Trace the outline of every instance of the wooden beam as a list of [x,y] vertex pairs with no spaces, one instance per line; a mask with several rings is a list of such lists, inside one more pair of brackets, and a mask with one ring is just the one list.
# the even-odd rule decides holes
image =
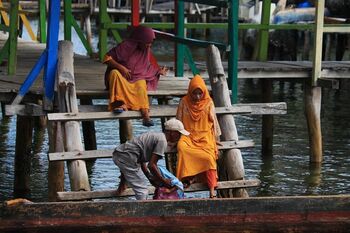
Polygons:
[[[65,161],[81,159],[81,160],[88,159],[107,158],[111,158],[112,156],[113,150],[91,150],[87,151],[80,151],[60,152],[50,153],[48,154],[48,158],[50,162],[55,161]],[[219,151],[220,150],[224,150],[241,148],[245,148],[254,147],[254,142],[251,140],[241,140],[237,141],[222,141],[221,144],[223,145],[218,146]],[[176,149],[171,149],[173,150],[168,150],[164,153],[170,154],[168,153],[176,153]]]
[[[131,196],[135,195],[131,188],[127,188],[121,195],[117,195],[115,189],[111,190],[89,191],[67,192],[57,192],[57,200],[64,201],[72,201],[99,198],[122,197]],[[260,185],[260,180],[238,180],[236,181],[232,181],[218,182],[217,190],[236,188],[243,188],[255,187]],[[191,192],[204,191],[209,190],[206,184],[199,183],[195,183],[188,188],[183,191],[187,192]],[[155,188],[152,186],[148,186],[149,194],[153,194]]]
[[[259,103],[239,104],[235,104],[234,107],[240,109],[239,112],[235,112],[234,115],[239,113],[243,114],[258,115],[266,115],[271,114],[275,115],[286,114],[287,112],[287,107],[285,102],[278,102],[274,103]],[[45,116],[48,112],[43,111],[42,107],[43,106],[31,103],[21,105],[6,105],[5,110],[5,114],[8,116],[16,115],[29,116]],[[157,112],[159,117],[168,116],[175,116],[176,110],[176,106],[163,106],[155,105],[151,106],[152,112]],[[108,105],[79,105],[79,112],[83,113],[94,112],[103,112],[107,115],[112,114],[108,112]],[[129,117],[140,118],[141,115],[136,111],[128,111]],[[230,112],[227,113],[226,108],[217,108],[217,114],[230,114]],[[1,95],[0,96],[0,100],[2,100]],[[164,113],[162,109],[165,109]],[[119,115],[115,115],[116,118]],[[5,102],[5,96],[4,98]]]
[[[68,121],[75,120],[73,121],[90,120],[96,120],[119,119],[134,119],[142,117],[140,111],[125,111],[119,114],[115,114],[111,112],[89,112],[67,113],[54,113],[48,114],[48,119],[51,121]],[[170,117],[176,115],[177,106],[163,106],[159,107],[150,107],[150,116],[154,118],[159,117]],[[233,106],[231,107],[224,107],[216,108],[216,114],[228,114],[249,113],[253,110],[248,106],[244,106],[238,107]]]
[[5,115],[8,116],[16,115],[25,116],[45,116],[46,114],[46,112],[44,112],[41,105],[29,103],[30,104],[20,105],[6,105],[5,108]]
[[333,79],[323,78],[319,78],[317,81],[317,85],[321,87],[329,88],[334,89],[339,89],[339,80]]

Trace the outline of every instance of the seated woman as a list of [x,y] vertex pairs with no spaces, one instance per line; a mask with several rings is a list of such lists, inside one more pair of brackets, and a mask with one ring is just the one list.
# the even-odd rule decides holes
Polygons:
[[150,49],[154,39],[155,39],[155,35],[152,29],[141,26],[133,28],[133,29],[129,38],[125,40],[112,49],[105,55],[103,63],[107,64],[107,69],[105,75],[105,84],[110,96],[109,101],[109,110],[115,113],[120,113],[125,110],[140,110],[143,118],[143,125],[148,127],[153,126],[153,122],[149,116],[149,102],[147,92],[147,90],[156,90],[160,75],[164,75],[168,72],[166,68],[160,68],[153,57]]
[[184,128],[190,133],[188,136],[182,135],[177,145],[178,152],[177,171],[176,176],[187,186],[196,180],[197,181],[207,183],[210,193],[210,198],[216,198],[215,188],[217,187],[217,165],[216,161],[218,157],[218,153],[217,144],[221,133],[216,116],[214,104],[210,96],[204,81],[198,74],[190,81],[187,95],[182,98],[178,106],[176,118],[183,122]]

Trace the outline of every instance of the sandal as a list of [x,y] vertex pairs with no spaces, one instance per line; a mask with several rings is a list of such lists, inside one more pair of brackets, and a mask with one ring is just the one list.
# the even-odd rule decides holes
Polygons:
[[144,119],[142,125],[143,123],[143,126],[149,127],[154,126],[154,124],[153,120],[149,119],[149,120]]
[[113,113],[118,114],[122,113],[123,111],[124,113],[124,109],[122,108],[114,108],[113,111]]
[[210,195],[210,197],[208,198],[212,199],[216,199],[218,197],[215,195]]

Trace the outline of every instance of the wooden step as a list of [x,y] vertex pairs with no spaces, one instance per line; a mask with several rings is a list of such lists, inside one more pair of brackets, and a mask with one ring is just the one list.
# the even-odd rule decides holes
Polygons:
[[[103,158],[111,158],[112,156],[113,150],[88,150],[90,151],[85,151],[65,152],[61,152],[49,153],[48,156],[49,161],[57,161],[78,160],[92,159]],[[251,140],[242,140],[238,141],[225,141],[221,142],[222,146],[218,146],[218,149],[221,150],[235,149],[244,148],[254,147],[254,142]],[[176,153],[176,150],[168,150],[170,151],[166,151],[166,153]]]
[[[107,198],[133,196],[135,194],[131,188],[127,188],[121,195],[116,195],[116,189],[109,190],[91,191],[85,191],[63,192],[57,192],[57,200],[62,201],[73,201],[90,199]],[[243,188],[256,187],[260,185],[260,181],[255,179],[251,180],[244,180],[226,181],[222,181],[218,182],[217,190],[229,189],[236,188]],[[185,192],[191,192],[204,191],[208,190],[207,184],[198,183],[194,183],[189,188],[185,189]],[[153,186],[148,186],[149,194],[153,194],[155,189]]]
[[[117,119],[140,119],[141,115],[139,111],[126,111],[119,114],[115,114],[111,112],[99,111],[105,109],[106,111],[106,106],[93,105],[89,106],[79,106],[79,113],[52,113],[48,114],[48,121],[83,121]],[[282,102],[281,103],[245,104],[236,104],[229,107],[216,107],[215,110],[218,115],[223,114],[253,114],[257,115],[272,114],[286,114],[286,103]],[[154,105],[150,107],[150,115],[152,118],[167,117],[173,117],[176,115],[177,105]]]

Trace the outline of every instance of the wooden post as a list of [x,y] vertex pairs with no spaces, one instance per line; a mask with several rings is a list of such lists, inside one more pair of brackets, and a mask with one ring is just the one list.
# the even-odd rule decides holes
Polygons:
[[20,197],[25,198],[30,194],[30,181],[31,159],[32,138],[33,134],[33,121],[32,117],[23,116],[17,115],[16,136],[15,161],[14,187],[14,197],[16,198]]
[[[47,124],[47,116],[36,116],[38,117],[34,117],[34,124],[35,128],[43,129],[46,128]],[[37,101],[39,105],[42,105],[42,100],[39,100]]]
[[[57,70],[58,90],[58,100],[60,112],[78,112],[78,108],[76,94],[74,77],[73,58],[73,44],[69,41],[59,41],[59,49]],[[89,191],[90,189],[85,161],[81,160],[75,160],[67,163],[68,171],[70,179],[71,191]],[[81,141],[80,126],[79,122],[75,121],[69,121],[64,123],[64,139],[65,151],[83,151],[83,146]]]
[[[209,76],[211,84],[214,103],[216,107],[220,107],[231,106],[231,103],[229,91],[224,70],[221,62],[220,53],[217,47],[210,45],[208,48],[207,64]],[[218,167],[219,173],[219,178],[225,180],[237,180],[244,179],[244,169],[242,157],[241,153],[239,149],[232,149],[225,152],[223,156],[219,160],[219,164],[223,166]],[[220,115],[218,118],[219,123],[222,131],[221,140],[230,141],[238,141],[238,135],[233,115],[227,115]],[[234,189],[229,195],[232,197],[247,197],[248,194],[245,189]],[[227,196],[224,194],[220,193],[221,196]]]
[[[265,156],[272,156],[273,136],[273,115],[263,115],[262,132],[262,154]],[[268,57],[269,32],[270,30],[260,30],[259,33],[259,44],[258,57],[259,61],[266,61]],[[267,79],[262,81],[263,102],[272,102],[272,80]],[[263,6],[262,10],[261,23],[263,25],[269,26],[270,20],[271,0],[263,1]]]
[[8,42],[9,40],[9,45],[8,50],[9,48],[8,57],[8,75],[12,75],[16,73],[17,61],[17,47],[18,27],[18,23],[19,19],[18,15],[19,1],[17,0],[11,0],[10,3],[11,8],[10,11],[10,23],[9,27],[10,27],[9,33],[9,37]]
[[[175,27],[175,32],[178,37],[184,38],[185,36],[185,32],[184,23],[185,19],[184,8],[184,3],[183,1],[175,0],[174,3],[174,7]],[[185,48],[183,44],[177,43],[175,45],[175,75],[180,77],[183,76],[184,72],[184,60]]]
[[[88,43],[89,44],[92,49],[93,47],[92,39],[93,35],[92,37],[91,22],[91,14],[88,14],[85,18],[85,19],[86,35]],[[91,56],[94,54],[89,55]]]
[[125,142],[132,139],[133,138],[133,134],[132,121],[130,120],[119,120],[119,129],[120,139],[120,143],[124,143]]
[[107,44],[108,30],[102,27],[101,25],[102,25],[107,22],[108,22],[107,3],[107,1],[106,0],[103,0],[99,1],[99,20],[98,20],[100,25],[99,28],[99,57],[100,61],[102,61],[107,51]]
[[[272,115],[263,115],[262,118],[263,118],[262,123],[262,156],[272,156],[273,148],[273,123],[274,119]],[[265,79],[263,80],[262,81],[262,98],[264,103],[271,103],[273,95],[272,90],[272,80],[270,79]]]
[[322,144],[321,121],[320,117],[321,105],[321,87],[312,87],[306,83],[304,92],[305,94],[305,113],[307,120],[308,130],[309,134],[310,152],[310,162],[317,163],[322,162]]
[[[57,161],[53,162],[49,162],[48,173],[48,201],[57,201],[57,192],[61,192],[64,191],[64,161]],[[48,127],[49,141],[49,152],[64,152],[63,130],[61,122],[50,122]]]
[[[94,121],[82,121],[83,134],[84,142],[84,146],[85,150],[96,150],[97,148],[96,139],[95,126]],[[87,99],[84,98],[80,99],[80,104],[83,105],[91,105],[93,104],[91,99]]]
[[1,102],[1,106],[2,116],[3,120],[6,116],[5,111],[5,103],[3,102]]
[[39,0],[39,20],[38,33],[39,35],[37,36],[40,42],[42,43],[46,43],[47,36],[46,33],[46,1],[44,0]]

